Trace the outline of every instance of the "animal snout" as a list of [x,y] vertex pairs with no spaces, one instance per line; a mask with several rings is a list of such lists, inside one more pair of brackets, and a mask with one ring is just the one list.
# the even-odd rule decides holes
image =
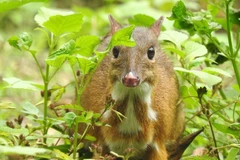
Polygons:
[[122,83],[127,87],[135,87],[139,85],[140,79],[137,75],[136,77],[132,72],[127,73],[124,77],[123,76]]

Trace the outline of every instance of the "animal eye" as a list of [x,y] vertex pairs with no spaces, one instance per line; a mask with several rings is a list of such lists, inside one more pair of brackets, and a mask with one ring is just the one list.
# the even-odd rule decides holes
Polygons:
[[118,58],[119,54],[119,49],[115,47],[114,47],[112,51],[114,58]]
[[150,47],[147,52],[147,55],[150,60],[152,60],[155,54],[155,51],[153,47]]

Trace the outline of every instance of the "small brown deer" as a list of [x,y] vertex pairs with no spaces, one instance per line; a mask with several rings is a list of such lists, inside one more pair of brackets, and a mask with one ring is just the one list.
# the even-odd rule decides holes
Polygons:
[[[116,114],[111,109],[104,113],[102,120],[112,127],[94,127],[90,133],[97,137],[97,143],[106,148],[123,156],[126,149],[132,148],[134,153],[131,159],[156,160],[167,160],[168,156],[165,145],[166,143],[178,140],[184,129],[184,117],[182,105],[178,105],[179,96],[178,83],[173,68],[172,64],[166,55],[162,51],[159,45],[158,39],[163,18],[161,16],[150,28],[140,27],[135,27],[132,36],[136,43],[135,47],[115,46],[104,59],[94,74],[88,86],[81,97],[81,104],[87,110],[103,113],[106,97],[110,94],[115,103],[113,109],[121,113],[126,117],[121,121]],[[104,51],[108,45],[113,34],[117,31],[122,28],[120,24],[110,16],[111,30],[103,40],[98,49]]]

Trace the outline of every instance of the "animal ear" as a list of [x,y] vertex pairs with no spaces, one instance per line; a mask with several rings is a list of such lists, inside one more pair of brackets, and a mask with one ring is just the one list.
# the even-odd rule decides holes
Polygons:
[[152,25],[150,28],[155,34],[157,37],[159,36],[160,32],[160,28],[162,25],[164,18],[162,15],[157,21],[153,24]]
[[109,19],[111,27],[111,34],[113,34],[118,30],[121,28],[122,28],[120,24],[110,15],[109,14]]

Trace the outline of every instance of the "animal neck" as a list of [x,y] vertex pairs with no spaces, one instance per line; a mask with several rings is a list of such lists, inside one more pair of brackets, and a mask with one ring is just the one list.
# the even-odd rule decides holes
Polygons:
[[141,124],[150,120],[151,120],[155,121],[157,116],[155,111],[151,108],[152,87],[147,83],[145,82],[138,86],[133,88],[129,87],[125,87],[124,85],[119,82],[118,82],[114,84],[112,92],[112,97],[116,102],[116,106],[115,104],[114,109],[123,114],[126,118],[123,119],[119,125],[119,131],[123,133],[130,134],[135,134],[142,130],[142,126]]

